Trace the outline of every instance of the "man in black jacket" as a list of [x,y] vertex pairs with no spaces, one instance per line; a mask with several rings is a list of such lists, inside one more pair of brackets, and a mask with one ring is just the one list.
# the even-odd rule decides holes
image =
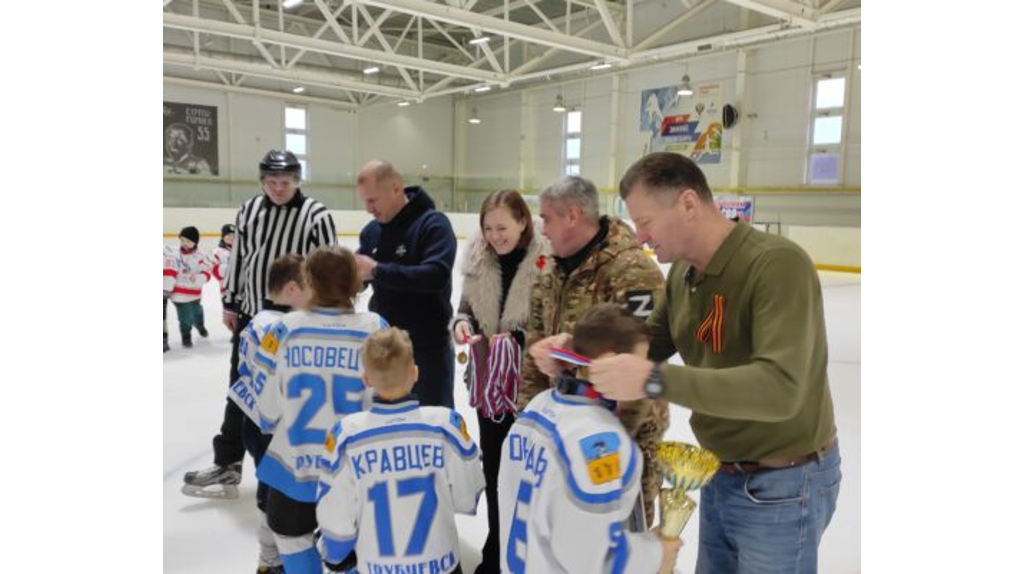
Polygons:
[[453,407],[454,355],[448,326],[451,318],[452,270],[458,245],[448,217],[435,209],[435,205],[424,189],[418,186],[403,187],[402,178],[388,161],[374,160],[364,166],[358,176],[358,193],[374,220],[365,226],[360,235],[360,246],[356,258],[361,279],[374,285],[369,308],[383,316],[391,325],[408,330],[413,343],[415,361],[419,368],[419,377],[414,390],[422,405]]

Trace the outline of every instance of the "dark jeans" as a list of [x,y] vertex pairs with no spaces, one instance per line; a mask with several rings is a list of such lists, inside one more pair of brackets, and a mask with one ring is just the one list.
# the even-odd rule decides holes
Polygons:
[[191,330],[193,326],[204,326],[204,316],[203,309],[199,300],[185,303],[174,302],[178,317],[180,331],[183,336],[190,334]]
[[[226,398],[226,403],[220,433],[213,438],[214,458],[214,465],[225,466],[242,461],[246,450],[242,439],[243,422],[247,419],[241,410],[230,398]],[[229,385],[238,378],[238,350],[240,335],[251,320],[250,316],[243,314],[239,314],[236,322],[236,326],[231,339],[232,345]]]
[[443,406],[454,409],[454,396],[453,392],[454,378],[454,351],[450,342],[434,346],[420,346],[419,342],[414,342],[414,359],[419,369],[419,377],[413,389],[421,405],[428,406]]
[[482,558],[478,573],[500,573],[500,533],[498,483],[502,445],[515,419],[514,414],[506,414],[499,424],[483,416],[478,409],[477,414],[480,431],[480,445],[486,486],[485,493],[487,502],[489,531],[482,552]]

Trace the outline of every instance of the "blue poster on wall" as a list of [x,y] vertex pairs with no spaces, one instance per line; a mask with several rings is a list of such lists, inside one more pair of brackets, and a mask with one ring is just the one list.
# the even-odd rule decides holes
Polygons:
[[649,136],[644,152],[671,151],[689,157],[699,164],[716,164],[721,162],[721,153],[723,129],[720,119],[720,86],[716,84],[698,85],[693,96],[678,96],[676,85],[642,91],[640,106],[640,129]]

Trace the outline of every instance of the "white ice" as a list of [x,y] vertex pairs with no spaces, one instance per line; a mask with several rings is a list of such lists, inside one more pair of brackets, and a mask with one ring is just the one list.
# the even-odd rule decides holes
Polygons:
[[[171,351],[164,354],[163,480],[164,572],[198,574],[250,573],[256,570],[257,559],[255,491],[256,487],[251,458],[246,459],[239,499],[226,501],[191,498],[180,494],[183,472],[212,465],[212,438],[218,431],[225,402],[229,367],[230,339],[227,329],[221,324],[218,288],[213,282],[205,287],[202,300],[210,336],[205,340],[194,334],[195,347],[182,349],[173,305],[168,311]],[[860,572],[861,484],[860,380],[861,376],[860,319],[860,275],[822,272],[829,345],[829,376],[835,406],[843,463],[843,479],[837,509],[820,547],[820,571],[827,574]],[[463,571],[469,573],[477,566],[487,530],[485,497],[481,497],[476,516],[457,516]],[[699,523],[695,517],[686,528],[676,572],[694,572]],[[695,441],[688,424],[689,410],[673,405],[666,440]],[[473,436],[478,436],[476,417],[472,414],[462,380],[462,368],[456,364],[455,401]],[[461,277],[456,273],[452,303],[457,305],[461,290]],[[356,238],[344,238],[341,244],[354,248]],[[212,250],[211,240],[202,240],[201,249]],[[362,299],[359,307],[365,309],[366,299]],[[460,241],[460,256],[465,242]],[[172,246],[177,240],[166,240]]]

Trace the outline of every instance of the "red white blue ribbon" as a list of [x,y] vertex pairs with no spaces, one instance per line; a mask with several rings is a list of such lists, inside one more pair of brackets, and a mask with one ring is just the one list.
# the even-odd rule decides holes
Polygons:
[[568,350],[556,347],[552,347],[550,353],[551,357],[563,362],[580,366],[589,366],[592,361],[587,358],[572,352]]

